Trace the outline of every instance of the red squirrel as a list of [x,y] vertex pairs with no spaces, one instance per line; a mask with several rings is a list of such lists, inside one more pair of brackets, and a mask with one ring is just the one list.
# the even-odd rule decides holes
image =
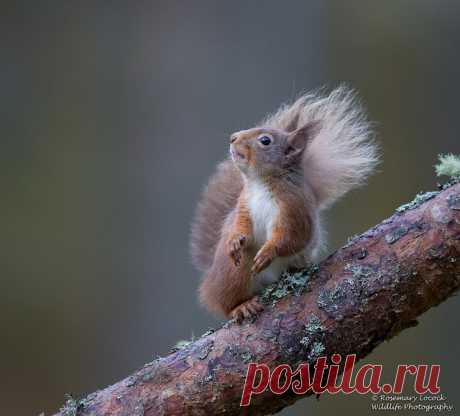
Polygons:
[[285,105],[254,128],[236,132],[230,136],[230,157],[218,165],[217,171],[211,178],[199,204],[191,235],[191,249],[193,262],[204,274],[199,290],[200,301],[211,311],[240,321],[258,313],[263,307],[257,298],[263,287],[279,279],[282,272],[289,268],[301,268],[316,260],[324,244],[325,237],[321,220],[321,212],[351,189],[362,184],[378,163],[378,151],[370,125],[354,91],[342,86],[325,95],[315,93],[305,94],[289,105]]

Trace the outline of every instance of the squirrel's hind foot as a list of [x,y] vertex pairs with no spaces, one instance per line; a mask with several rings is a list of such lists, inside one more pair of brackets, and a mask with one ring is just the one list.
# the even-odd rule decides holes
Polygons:
[[260,304],[256,297],[254,297],[242,303],[236,307],[230,312],[229,317],[236,320],[237,323],[241,323],[245,319],[251,318],[256,315],[264,309],[262,304]]

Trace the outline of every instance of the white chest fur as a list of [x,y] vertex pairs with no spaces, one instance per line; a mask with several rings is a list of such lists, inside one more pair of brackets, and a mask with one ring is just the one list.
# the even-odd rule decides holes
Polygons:
[[253,181],[248,182],[248,205],[253,228],[253,232],[256,245],[260,246],[266,242],[271,236],[272,228],[279,210],[275,199],[269,188],[262,182],[253,180]]

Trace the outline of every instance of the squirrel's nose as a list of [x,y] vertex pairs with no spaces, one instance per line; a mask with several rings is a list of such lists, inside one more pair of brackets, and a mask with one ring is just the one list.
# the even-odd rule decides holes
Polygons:
[[234,134],[230,136],[230,144],[233,144],[238,138],[239,137],[235,134]]

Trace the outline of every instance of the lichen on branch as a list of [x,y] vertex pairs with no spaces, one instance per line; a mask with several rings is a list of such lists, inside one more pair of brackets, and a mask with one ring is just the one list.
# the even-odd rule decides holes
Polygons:
[[460,156],[449,153],[451,154],[439,155],[438,158],[439,161],[435,168],[437,176],[447,176],[453,179],[460,179]]
[[[386,220],[353,239],[318,265],[309,270],[286,274],[279,282],[266,289],[262,296],[266,309],[254,320],[241,323],[228,322],[216,331],[209,331],[198,339],[180,344],[171,354],[147,364],[124,380],[79,400],[68,400],[58,416],[89,415],[96,416],[149,415],[239,415],[242,411],[239,405],[249,362],[263,363],[272,368],[280,364],[288,364],[294,367],[303,362],[313,363],[317,356],[338,353],[342,355],[357,354],[358,359],[364,357],[383,341],[389,339],[402,330],[414,325],[419,315],[448,298],[460,288],[460,187],[456,178],[436,192],[421,196]],[[273,414],[303,397],[290,392],[277,396],[268,391],[253,398],[249,411],[251,415]]]

